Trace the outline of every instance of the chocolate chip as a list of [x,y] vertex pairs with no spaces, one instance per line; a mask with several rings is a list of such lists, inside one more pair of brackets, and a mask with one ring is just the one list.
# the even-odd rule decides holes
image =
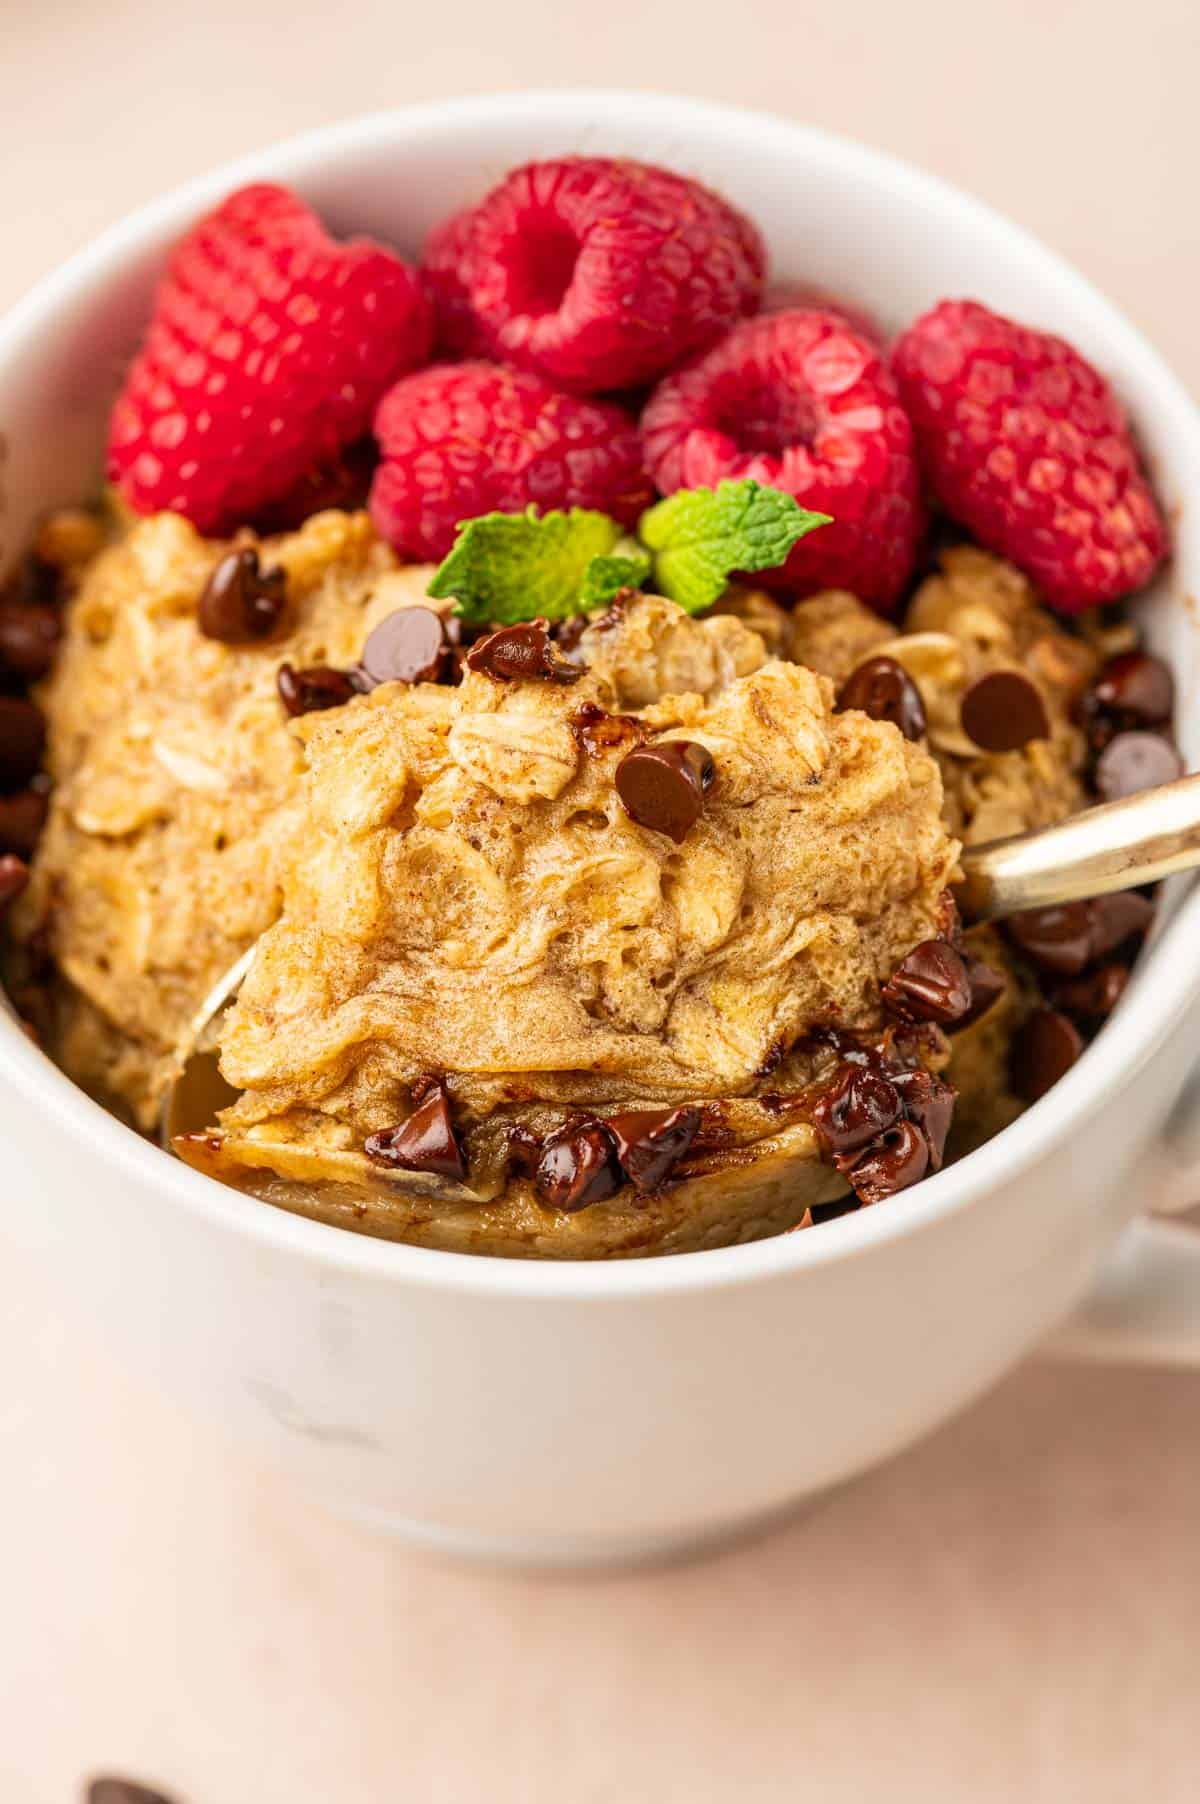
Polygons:
[[1045,1094],[1078,1059],[1083,1049],[1083,1041],[1076,1027],[1065,1015],[1054,1009],[1040,1008],[1032,1013],[1015,1035],[1010,1051],[1010,1080],[1014,1093],[1027,1102],[1035,1101]]
[[545,620],[536,620],[502,628],[479,641],[466,656],[468,667],[498,680],[548,680],[561,684],[573,684],[581,678],[582,670],[563,659],[550,639]]
[[848,1174],[851,1185],[863,1206],[879,1202],[916,1183],[925,1176],[930,1164],[930,1151],[925,1136],[913,1122],[901,1121],[892,1127],[853,1165]]
[[1128,984],[1130,972],[1126,965],[1113,961],[1099,966],[1095,971],[1057,986],[1052,997],[1056,1007],[1074,1019],[1090,1024],[1103,1021],[1115,1008]]
[[7,792],[24,788],[38,771],[45,748],[45,723],[42,714],[34,703],[24,698],[0,696],[0,790]]
[[953,1031],[958,1032],[973,1024],[983,1016],[1005,991],[1007,983],[1002,972],[981,960],[968,956],[967,963],[967,973],[971,994],[971,1002],[967,1012],[953,1025]]
[[609,713],[594,703],[585,703],[570,716],[568,724],[577,742],[590,757],[601,757],[614,749],[634,741],[641,742],[646,736],[647,728],[637,717]]
[[294,717],[343,705],[354,697],[355,687],[347,672],[328,666],[308,666],[298,670],[286,661],[277,672],[277,689],[287,713]]
[[1162,660],[1140,651],[1132,651],[1111,659],[1105,664],[1083,698],[1084,721],[1107,727],[1104,742],[1116,731],[1159,726],[1171,720],[1174,709],[1175,686],[1172,670]]
[[1038,967],[1054,975],[1070,977],[1080,974],[1093,958],[1093,935],[1092,914],[1087,902],[1077,901],[1017,914],[1006,922],[1007,933]]
[[86,1804],[172,1804],[171,1800],[164,1794],[134,1781],[111,1776],[103,1776],[90,1781],[86,1795]]
[[1140,938],[1148,931],[1155,914],[1154,904],[1146,897],[1134,891],[1123,891],[1095,898],[1087,905],[1091,919],[1091,951],[1090,962],[1107,957],[1135,937]]
[[0,602],[0,669],[6,676],[24,683],[34,682],[50,669],[62,635],[61,618],[57,609],[46,603],[25,605],[11,601]]
[[48,796],[40,789],[29,788],[0,798],[0,852],[17,854],[27,859],[32,855],[44,826],[48,808]]
[[959,715],[964,732],[986,753],[1003,753],[1019,749],[1031,741],[1050,737],[1050,723],[1044,699],[1034,682],[1024,672],[1013,669],[1000,669],[985,673],[973,682],[962,697]]
[[207,637],[229,644],[239,644],[265,637],[276,628],[286,604],[286,574],[282,568],[261,569],[258,551],[252,547],[242,547],[226,554],[212,571],[200,599],[197,618],[200,629]]
[[882,999],[888,1011],[899,1019],[908,1023],[931,1022],[947,1027],[962,1019],[971,1007],[972,995],[966,962],[957,950],[945,940],[931,939],[918,944],[905,957],[882,988]]
[[615,772],[615,785],[626,812],[635,823],[681,843],[700,815],[704,796],[714,780],[715,766],[711,754],[702,744],[677,738],[634,749],[621,760]]
[[839,1169],[850,1163],[872,1142],[902,1118],[902,1099],[895,1085],[881,1073],[861,1065],[844,1064],[812,1110],[812,1121],[819,1137]]
[[356,677],[358,687],[368,690],[388,681],[411,683],[438,681],[446,670],[450,649],[441,617],[436,611],[422,605],[397,609],[380,621],[367,637]]
[[891,1073],[891,1080],[901,1097],[906,1117],[917,1125],[924,1137],[928,1148],[930,1164],[935,1171],[941,1169],[946,1141],[952,1121],[957,1092],[954,1087],[923,1068]]
[[1102,801],[1112,801],[1174,781],[1183,774],[1183,762],[1173,745],[1158,733],[1147,731],[1128,731],[1118,733],[1099,755],[1094,774],[1094,786]]
[[886,656],[878,656],[869,659],[855,669],[842,686],[837,702],[838,711],[858,710],[879,721],[895,724],[906,738],[913,741],[919,740],[926,731],[925,709],[917,686],[898,661]]
[[453,1125],[448,1097],[444,1086],[437,1078],[426,1078],[412,1088],[417,1106],[405,1121],[398,1126],[369,1137],[363,1146],[367,1156],[375,1162],[397,1168],[426,1173],[461,1182],[466,1178],[466,1163]]
[[573,1213],[610,1197],[621,1187],[621,1174],[616,1157],[616,1144],[613,1136],[602,1123],[585,1121],[567,1124],[548,1137],[544,1144],[534,1180],[535,1194],[544,1206],[562,1213]]
[[628,1111],[609,1117],[606,1125],[616,1141],[618,1159],[625,1174],[639,1191],[651,1191],[663,1182],[672,1168],[692,1144],[700,1124],[700,1111],[697,1107],[683,1106],[672,1109]]
[[5,907],[24,891],[29,879],[29,867],[23,859],[13,854],[0,854],[0,908]]

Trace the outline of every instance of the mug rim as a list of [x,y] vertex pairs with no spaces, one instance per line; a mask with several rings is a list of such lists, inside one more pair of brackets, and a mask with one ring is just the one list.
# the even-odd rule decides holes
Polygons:
[[[7,1011],[0,1020],[0,1061],[22,1100],[134,1180],[211,1223],[320,1266],[380,1279],[453,1290],[525,1296],[531,1300],[612,1299],[734,1286],[834,1263],[930,1227],[1014,1179],[1085,1124],[1142,1065],[1189,1008],[1200,981],[1200,891],[1183,899],[1143,960],[1118,1013],[1048,1096],[966,1158],[875,1208],[860,1209],[823,1225],[820,1233],[789,1232],[738,1245],[636,1259],[536,1260],[424,1248],[331,1226],[259,1200],[191,1169],[106,1112],[33,1045]],[[1135,326],[1066,260],[999,212],[952,185],[887,153],[777,115],[646,90],[551,88],[481,95],[388,109],[290,137],[197,177],[125,216],[43,279],[0,320],[0,378],[41,321],[80,302],[90,286],[132,264],[231,188],[250,180],[299,180],[344,153],[383,144],[396,131],[557,121],[569,114],[612,123],[649,118],[661,127],[672,119],[762,147],[805,147],[864,183],[1007,243],[1013,255],[1038,267],[1048,284],[1065,286],[1105,340],[1120,343],[1136,412],[1170,420],[1200,478],[1200,415],[1180,381]]]

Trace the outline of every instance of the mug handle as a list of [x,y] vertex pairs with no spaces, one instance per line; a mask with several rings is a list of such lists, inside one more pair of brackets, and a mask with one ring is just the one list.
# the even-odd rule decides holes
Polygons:
[[1158,1145],[1156,1163],[1149,1176],[1156,1214],[1132,1222],[1101,1269],[1089,1294],[1062,1326],[1043,1344],[1042,1351],[1053,1357],[1090,1361],[1200,1368],[1200,1230],[1162,1217],[1200,1204],[1200,1070],[1189,1079]]

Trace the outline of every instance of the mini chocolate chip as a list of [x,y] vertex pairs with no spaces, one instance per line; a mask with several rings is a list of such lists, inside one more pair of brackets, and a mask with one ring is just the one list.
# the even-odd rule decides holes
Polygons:
[[32,855],[44,826],[48,808],[48,797],[43,790],[31,788],[10,795],[0,797],[0,852],[18,854],[27,859]]
[[1170,720],[1174,710],[1175,685],[1171,668],[1160,659],[1140,651],[1132,651],[1109,660],[1103,667],[1085,695],[1085,711],[1109,719],[1116,730],[1159,726]]
[[21,697],[0,696],[0,790],[7,792],[24,788],[38,771],[45,748],[45,722],[40,710],[33,702]]
[[1154,918],[1155,906],[1148,898],[1135,891],[1120,891],[1096,898],[1087,904],[1091,918],[1091,933],[1090,962],[1107,957],[1135,937],[1140,938],[1147,932]]
[[544,1206],[562,1213],[573,1213],[614,1195],[621,1186],[622,1176],[617,1162],[614,1136],[598,1121],[566,1123],[546,1139],[534,1180],[535,1194]]
[[277,672],[277,689],[287,713],[294,717],[343,705],[353,698],[356,689],[347,672],[328,666],[311,666],[298,669],[286,661]]
[[887,656],[877,656],[867,660],[853,671],[842,686],[837,702],[838,711],[858,710],[879,721],[895,724],[906,738],[913,741],[919,740],[926,731],[925,709],[917,686],[899,662]]
[[1095,767],[1094,784],[1097,793],[1103,801],[1112,801],[1174,781],[1183,774],[1183,762],[1173,745],[1158,733],[1147,731],[1119,732],[1102,751]]
[[812,1110],[813,1126],[832,1160],[840,1168],[854,1160],[864,1148],[901,1118],[902,1100],[894,1084],[880,1072],[855,1064],[843,1064]]
[[1048,1091],[1078,1059],[1083,1049],[1083,1041],[1076,1027],[1063,1013],[1049,1008],[1039,1008],[1032,1013],[1014,1037],[1010,1051],[1010,1080],[1014,1093],[1028,1102],[1036,1101]]
[[932,1022],[946,1027],[961,1020],[971,1007],[972,995],[966,962],[960,953],[945,940],[931,939],[918,944],[905,957],[882,988],[882,998],[888,1012],[907,1023]]
[[228,553],[218,562],[207,581],[198,606],[198,625],[205,636],[230,644],[244,643],[265,637],[276,628],[286,604],[286,574],[282,568],[261,569],[259,552],[253,547],[242,547]]
[[919,1127],[927,1143],[930,1163],[934,1171],[941,1169],[946,1141],[952,1120],[957,1093],[954,1087],[921,1067],[912,1070],[892,1073],[891,1081],[901,1096],[906,1116]]
[[584,703],[570,716],[568,724],[577,742],[589,756],[600,757],[612,750],[634,741],[641,742],[646,737],[647,728],[637,717],[609,713],[594,703]]
[[1130,972],[1126,965],[1114,961],[1103,964],[1090,973],[1057,986],[1052,996],[1056,1007],[1074,1019],[1088,1024],[1104,1020],[1115,1008],[1128,984]]
[[884,1133],[875,1145],[868,1149],[849,1171],[849,1180],[861,1203],[867,1205],[879,1202],[916,1183],[925,1176],[930,1164],[930,1151],[925,1136],[913,1122],[901,1121]]
[[8,853],[0,854],[0,908],[5,907],[24,891],[29,879],[29,867],[21,857]]
[[609,1117],[605,1123],[616,1141],[618,1159],[625,1174],[639,1191],[651,1191],[661,1184],[680,1157],[685,1154],[695,1138],[700,1122],[700,1111],[697,1107],[684,1106],[671,1109],[628,1111]]
[[1092,914],[1087,902],[1075,901],[1016,914],[1006,922],[1007,933],[1038,967],[1057,976],[1071,977],[1080,974],[1094,956]]
[[701,814],[704,796],[714,780],[715,766],[710,751],[698,742],[676,739],[634,749],[621,760],[615,772],[615,785],[626,812],[636,824],[663,834],[680,844]]
[[16,602],[0,602],[0,671],[24,683],[35,681],[50,669],[62,634],[61,618],[57,609],[46,603],[22,605]]
[[367,1156],[379,1164],[425,1173],[462,1182],[466,1176],[466,1164],[452,1121],[448,1096],[443,1084],[437,1078],[427,1078],[412,1087],[417,1106],[402,1124],[367,1138],[364,1148]]
[[165,1794],[134,1781],[113,1776],[102,1776],[91,1781],[86,1792],[86,1804],[173,1804]]
[[582,677],[583,671],[562,658],[551,640],[544,620],[535,620],[501,628],[479,641],[466,656],[470,670],[481,672],[497,680],[548,680],[561,684],[573,684]]
[[964,732],[986,753],[1003,753],[1019,749],[1031,741],[1050,737],[1050,723],[1044,699],[1032,679],[1021,670],[999,669],[985,673],[969,685],[961,700],[960,717]]
[[446,670],[450,649],[441,617],[435,610],[417,605],[396,610],[385,617],[367,637],[356,676],[358,686],[366,691],[390,680],[411,683],[438,681]]
[[983,1016],[1005,991],[1006,981],[1003,973],[984,961],[968,955],[967,962],[967,973],[971,994],[971,1002],[967,1012],[954,1023],[952,1031],[958,1032],[973,1024]]

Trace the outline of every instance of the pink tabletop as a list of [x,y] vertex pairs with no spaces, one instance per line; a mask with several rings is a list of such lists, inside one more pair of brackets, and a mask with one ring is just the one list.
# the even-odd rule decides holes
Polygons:
[[[1196,1672],[1200,1643],[1200,1377],[1029,1364],[964,1420],[764,1540],[698,1566],[600,1579],[530,1579],[444,1565],[341,1526],[113,1362],[95,1325],[62,1314],[53,1276],[5,1249],[0,1261],[0,1796],[6,1804],[69,1804],[86,1772],[107,1768],[156,1780],[188,1804],[460,1804],[754,1804],[790,1799],[986,1804],[1192,1800],[1200,1754]],[[1196,208],[1198,17],[1190,0],[1005,0],[985,9],[942,0],[741,0],[730,9],[620,0],[556,23],[536,0],[447,0],[432,13],[346,0],[334,9],[297,0],[64,0],[40,6],[9,0],[0,34],[0,146],[6,198],[0,305],[127,208],[214,162],[324,120],[438,94],[569,81],[665,87],[773,108],[900,152],[971,187],[1067,252],[1141,322],[1185,376],[1200,383],[1200,209]]]

